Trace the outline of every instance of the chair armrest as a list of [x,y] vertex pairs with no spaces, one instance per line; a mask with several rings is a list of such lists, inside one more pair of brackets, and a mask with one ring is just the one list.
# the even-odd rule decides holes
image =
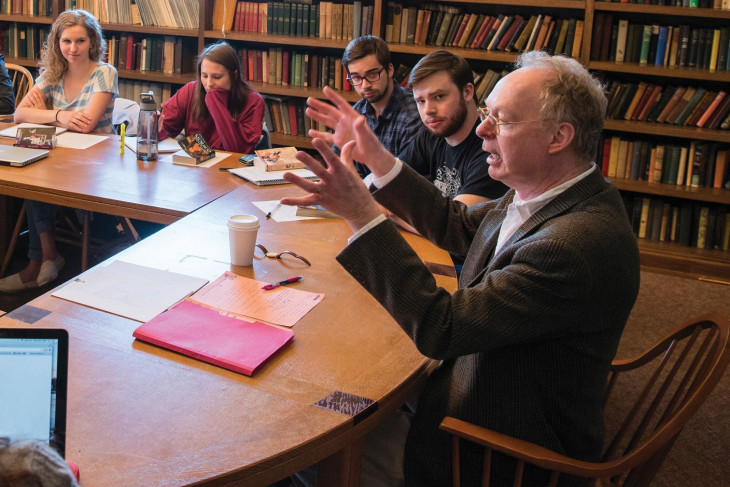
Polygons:
[[617,462],[595,463],[576,460],[543,447],[527,441],[519,439],[470,423],[451,417],[447,417],[441,422],[440,428],[448,433],[494,450],[498,451],[542,468],[568,474],[591,478],[602,478],[614,475],[621,471],[620,466]]

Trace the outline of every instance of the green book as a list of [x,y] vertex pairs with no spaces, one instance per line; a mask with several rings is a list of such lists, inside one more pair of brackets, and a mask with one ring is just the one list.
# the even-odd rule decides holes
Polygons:
[[319,4],[315,5],[311,5],[309,12],[309,37],[318,37],[319,27]]
[[[296,4],[295,28],[293,34],[297,36],[303,36],[304,12],[303,4]],[[307,16],[307,25],[308,23],[308,14]]]
[[[282,3],[282,35],[288,35],[292,34],[292,16],[291,9],[293,5],[288,3]],[[295,10],[297,8],[294,6]]]
[[267,33],[271,34],[275,33],[274,28],[275,6],[276,2],[267,2],[267,20],[266,18],[267,25]]
[[648,59],[651,37],[652,29],[651,25],[648,24],[643,27],[641,47],[640,53],[639,64],[648,64]]
[[698,87],[692,95],[685,106],[674,120],[669,120],[669,122],[678,125],[683,125],[684,120],[688,117],[696,105],[704,95],[706,91],[706,89],[702,87]]

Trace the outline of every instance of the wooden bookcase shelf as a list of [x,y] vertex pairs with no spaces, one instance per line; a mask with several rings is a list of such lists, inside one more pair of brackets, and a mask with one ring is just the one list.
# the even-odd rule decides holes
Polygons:
[[227,41],[239,41],[264,44],[271,45],[271,44],[295,47],[314,48],[322,48],[343,50],[346,48],[348,41],[342,40],[335,40],[321,39],[314,37],[260,34],[248,32],[242,32],[230,31],[223,34],[217,30],[206,30],[204,33],[205,38],[226,40]]
[[[322,98],[322,93],[321,89],[308,88],[304,88],[296,86],[288,86],[256,82],[249,82],[258,92],[268,94],[282,96],[307,97]],[[339,94],[348,101],[352,103],[356,102],[360,98],[355,91],[340,91]]]
[[636,63],[621,63],[601,61],[590,61],[588,66],[590,70],[631,74],[634,75],[673,78],[696,81],[730,83],[730,72],[726,71],[710,71],[697,68],[662,67],[638,64]]
[[182,37],[189,37],[198,38],[200,33],[198,29],[192,29],[174,28],[154,26],[153,27],[137,25],[121,24],[101,23],[103,31],[107,31],[122,32],[148,34],[163,35]]
[[151,82],[178,84],[184,84],[195,79],[195,74],[193,73],[174,74],[174,75],[148,71],[129,70],[118,69],[118,74],[120,79],[127,79]]
[[[724,90],[730,82],[730,71],[714,71],[692,68],[673,68],[590,60],[591,45],[602,40],[592,39],[596,14],[602,12],[637,23],[654,23],[689,24],[700,27],[712,26],[716,28],[730,26],[730,10],[673,7],[588,0],[492,0],[488,2],[476,0],[438,0],[431,3],[456,6],[466,11],[509,13],[513,6],[515,11],[553,12],[564,9],[566,15],[584,20],[582,49],[579,61],[591,70],[637,81],[649,78],[655,83],[701,86],[705,84]],[[234,45],[264,50],[274,46],[297,52],[320,52],[328,56],[344,51],[347,40],[331,40],[312,37],[261,34],[246,32],[211,30],[214,3],[222,0],[200,0],[200,27],[196,29],[175,29],[135,25],[103,24],[104,30],[192,38],[197,39],[197,48],[218,40],[230,41]],[[714,277],[730,280],[730,251],[687,248],[670,243],[639,240],[643,265]],[[632,137],[685,143],[692,141],[718,143],[725,147],[730,146],[730,131],[693,128],[663,124],[607,119],[604,128],[609,133]],[[615,179],[614,183],[622,192],[727,206],[730,210],[730,191],[724,189],[692,188],[642,181]],[[483,64],[494,63],[495,69],[501,69],[515,60],[517,54],[473,49],[447,48],[468,60]],[[295,98],[322,97],[320,89],[252,82],[255,89],[264,94]],[[179,85],[195,78],[193,74],[169,76],[159,73],[119,70],[120,79],[152,81]],[[0,14],[0,22],[15,22],[48,25],[65,6],[65,0],[53,0],[54,15],[50,17]],[[374,0],[372,34],[384,36],[387,0]],[[438,48],[434,46],[391,43],[390,50],[396,54],[422,56]],[[287,135],[271,132],[273,144],[312,148],[309,137]],[[31,67],[38,65],[35,59],[6,57],[7,61]],[[360,97],[354,92],[342,92],[349,102],[355,102]],[[196,42],[187,42],[185,55],[194,57],[198,52],[188,52]],[[344,0],[335,3],[350,3]]]
[[604,120],[604,129],[608,130],[639,134],[644,134],[657,136],[679,138],[719,142],[730,143],[730,131],[724,130],[712,130],[708,129],[676,126],[667,124],[609,119]]
[[718,188],[699,188],[659,183],[616,178],[611,178],[612,183],[620,190],[637,193],[706,202],[711,203],[726,204],[730,205],[730,191]]
[[598,1],[593,4],[596,11],[604,11],[624,13],[629,14],[652,15],[658,15],[682,17],[708,18],[719,19],[730,19],[730,10],[724,10],[708,8],[693,8],[637,4],[625,3],[603,2]]
[[0,14],[0,22],[17,22],[22,23],[41,24],[48,25],[52,24],[55,19],[56,18],[36,16],[17,14]]

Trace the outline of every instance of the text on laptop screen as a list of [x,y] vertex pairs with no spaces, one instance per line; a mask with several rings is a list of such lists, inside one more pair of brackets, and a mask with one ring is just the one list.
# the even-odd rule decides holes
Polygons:
[[56,434],[57,388],[59,343],[55,338],[14,338],[0,337],[0,436],[16,439],[36,439],[52,443],[59,441]]

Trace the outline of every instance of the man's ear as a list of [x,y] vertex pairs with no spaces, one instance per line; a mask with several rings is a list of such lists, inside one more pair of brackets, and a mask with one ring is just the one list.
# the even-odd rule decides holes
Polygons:
[[475,91],[474,85],[471,83],[467,83],[464,87],[462,91],[462,95],[467,102],[474,99]]
[[391,63],[389,63],[386,69],[389,78],[392,78],[394,74],[394,65]]
[[548,153],[553,154],[566,150],[572,143],[575,137],[575,129],[573,125],[567,122],[559,122],[556,126],[548,147]]

